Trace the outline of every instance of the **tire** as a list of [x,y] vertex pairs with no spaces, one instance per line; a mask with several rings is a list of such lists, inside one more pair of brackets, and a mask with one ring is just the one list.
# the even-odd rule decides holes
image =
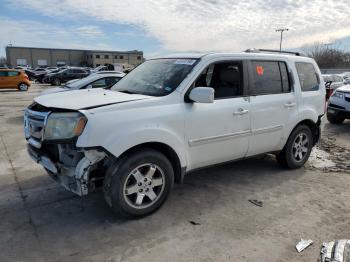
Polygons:
[[54,78],[52,82],[53,85],[56,86],[60,86],[61,84],[61,80],[58,78]]
[[[161,207],[166,200],[173,186],[174,180],[174,170],[169,160],[161,153],[152,149],[144,149],[130,154],[124,157],[111,166],[108,170],[105,177],[103,189],[105,198],[107,203],[118,216],[129,217],[142,217],[151,214]],[[151,176],[151,169],[155,172]]]
[[29,86],[25,83],[20,83],[18,86],[18,90],[24,92],[24,91],[28,91]]
[[335,124],[342,124],[344,121],[345,119],[346,118],[339,115],[340,114],[336,115],[327,113],[327,119],[330,123]]
[[282,167],[290,169],[294,169],[302,167],[305,164],[309,157],[314,144],[314,140],[313,135],[309,127],[305,125],[298,125],[293,131],[289,137],[287,142],[284,148],[276,157],[278,162]]

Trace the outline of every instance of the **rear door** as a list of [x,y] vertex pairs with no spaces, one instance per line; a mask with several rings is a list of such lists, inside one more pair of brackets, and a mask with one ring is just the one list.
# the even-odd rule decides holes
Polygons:
[[249,62],[249,68],[250,77],[249,90],[251,102],[251,118],[252,134],[249,145],[248,156],[250,156],[282,149],[289,133],[285,130],[290,130],[294,124],[295,119],[298,119],[298,105],[296,96],[291,87],[292,80],[289,73],[287,63],[282,61],[273,61],[253,60]]

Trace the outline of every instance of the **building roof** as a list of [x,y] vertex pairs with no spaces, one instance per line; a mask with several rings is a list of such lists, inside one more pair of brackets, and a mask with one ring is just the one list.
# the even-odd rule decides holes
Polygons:
[[104,50],[98,50],[80,49],[73,49],[55,48],[51,48],[33,47],[17,46],[13,46],[9,45],[5,47],[7,48],[6,49],[10,48],[11,49],[27,49],[46,50],[51,50],[70,51],[81,51],[94,53],[98,52],[103,53],[134,53],[143,54],[143,51],[136,50],[122,51]]

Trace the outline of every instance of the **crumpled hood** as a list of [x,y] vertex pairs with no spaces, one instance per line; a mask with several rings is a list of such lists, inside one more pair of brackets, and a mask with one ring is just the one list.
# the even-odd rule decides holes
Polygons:
[[350,93],[350,85],[345,85],[343,86],[342,86],[336,89],[338,91],[346,92]]
[[125,102],[151,98],[150,96],[141,95],[137,94],[129,94],[98,88],[96,89],[92,89],[76,90],[65,92],[61,92],[40,96],[35,98],[34,101],[39,104],[49,108],[55,108],[75,110],[92,108],[107,105]]

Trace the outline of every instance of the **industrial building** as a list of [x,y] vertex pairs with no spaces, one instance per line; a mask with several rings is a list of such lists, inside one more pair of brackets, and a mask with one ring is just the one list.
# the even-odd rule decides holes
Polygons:
[[131,51],[113,51],[91,50],[64,49],[50,48],[23,47],[13,46],[7,46],[6,51],[7,65],[11,67],[18,66],[29,66],[33,67],[44,66],[42,67],[51,66],[62,66],[66,65],[71,66],[85,66],[96,67],[101,65],[117,63],[128,64],[136,66],[143,62],[144,60],[142,51],[135,50]]

